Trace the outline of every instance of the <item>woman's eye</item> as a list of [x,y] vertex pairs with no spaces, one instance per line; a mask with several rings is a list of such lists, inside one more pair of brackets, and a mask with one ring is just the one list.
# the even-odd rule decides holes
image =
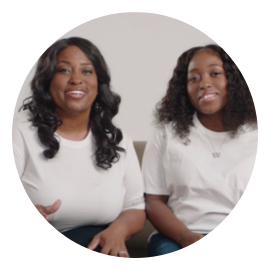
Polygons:
[[213,71],[212,76],[217,76],[221,74],[220,72],[214,72]]
[[88,74],[94,73],[91,71],[93,70],[84,70],[83,73]]
[[68,73],[70,71],[68,69],[62,68],[57,70],[59,71],[57,72],[64,73]]

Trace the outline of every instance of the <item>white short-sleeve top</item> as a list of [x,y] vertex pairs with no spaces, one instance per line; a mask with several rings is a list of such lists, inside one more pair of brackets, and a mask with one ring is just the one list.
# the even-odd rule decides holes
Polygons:
[[[200,122],[195,114],[193,119],[194,125],[190,129],[190,143],[186,146],[179,136],[175,136],[170,125],[165,125],[155,130],[148,141],[143,158],[143,175],[145,182],[146,194],[169,195],[168,205],[178,219],[184,223],[191,231],[202,234],[206,234],[211,231],[226,218],[239,200],[243,193],[251,176],[255,160],[257,148],[257,129],[249,126],[244,126],[233,139],[225,132],[214,132],[206,129]],[[219,158],[214,158],[212,154],[214,146],[217,151],[221,145]]]
[[62,232],[78,227],[89,225],[104,225],[114,221],[122,211],[130,209],[144,209],[144,198],[143,200],[144,186],[143,181],[138,161],[131,138],[123,133],[123,138],[119,145],[126,150],[124,153],[120,152],[120,160],[112,165],[110,169],[106,170],[96,166],[94,152],[95,148],[94,141],[91,131],[85,139],[81,141],[73,141],[67,140],[57,135],[60,141],[60,148],[55,157],[49,160],[43,156],[43,152],[46,148],[41,144],[37,134],[37,128],[32,126],[32,123],[28,120],[31,116],[30,111],[23,111],[14,118],[13,125],[13,148],[16,165],[23,185],[32,202],[36,205],[40,205],[47,206],[52,204],[59,198],[62,202],[60,208],[54,213],[49,216],[49,222],[57,229]]

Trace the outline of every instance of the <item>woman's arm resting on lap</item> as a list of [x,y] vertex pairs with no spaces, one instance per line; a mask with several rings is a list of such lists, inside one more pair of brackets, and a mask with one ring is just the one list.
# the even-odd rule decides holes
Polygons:
[[192,244],[197,241],[204,237],[203,235],[191,232],[181,221],[180,222],[167,205],[167,203],[169,196],[165,195],[156,195],[146,194],[146,210],[147,216],[150,221],[157,230],[162,234],[172,239],[184,248],[185,247]]
[[[88,248],[92,250],[96,248],[98,245],[101,246],[101,253],[110,255],[114,256],[129,257],[125,244],[125,243],[130,237],[138,232],[143,228],[145,220],[145,210],[130,209],[122,212],[121,213],[114,222],[111,223],[108,228],[103,231],[95,236],[88,246]],[[120,251],[125,251],[126,255],[119,254]]]

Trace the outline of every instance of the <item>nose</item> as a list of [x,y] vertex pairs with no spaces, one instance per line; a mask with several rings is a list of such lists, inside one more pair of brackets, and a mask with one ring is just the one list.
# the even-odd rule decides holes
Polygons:
[[73,84],[78,85],[76,84],[81,84],[82,82],[81,74],[78,72],[73,72],[71,75],[70,79],[70,83]]
[[206,89],[211,87],[211,81],[209,77],[207,76],[205,76],[201,78],[200,84],[200,88],[202,89]]

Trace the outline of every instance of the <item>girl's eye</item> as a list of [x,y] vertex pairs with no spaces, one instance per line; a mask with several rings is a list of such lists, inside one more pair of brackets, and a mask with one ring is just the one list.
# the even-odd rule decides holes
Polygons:
[[212,74],[213,76],[217,76],[221,74],[220,72],[213,72]]
[[194,82],[199,80],[199,77],[198,77],[194,76],[196,77],[191,77],[189,80],[189,82]]

